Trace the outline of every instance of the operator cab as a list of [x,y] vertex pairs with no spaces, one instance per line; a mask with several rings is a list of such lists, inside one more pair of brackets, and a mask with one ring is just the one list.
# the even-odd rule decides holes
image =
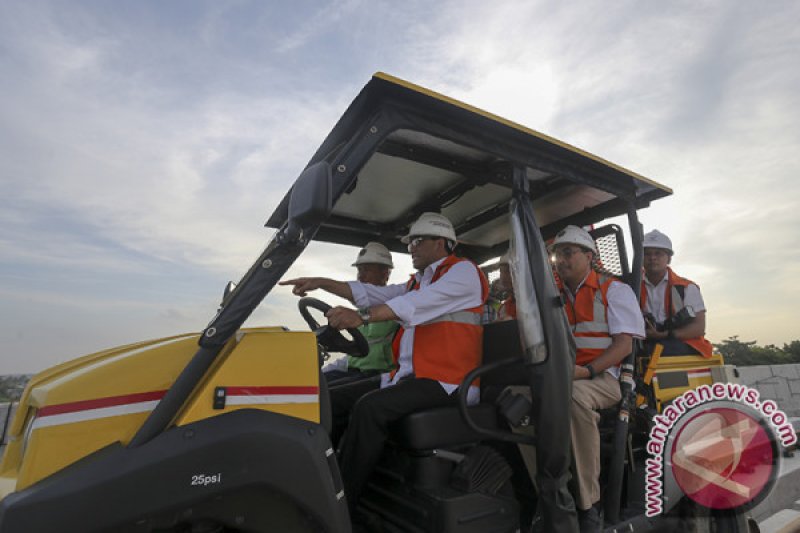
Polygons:
[[[381,521],[381,531],[454,533],[513,532],[528,527],[518,509],[535,500],[544,517],[543,530],[568,531],[576,520],[567,485],[570,466],[568,419],[575,347],[554,279],[546,243],[568,224],[593,227],[603,267],[639,290],[642,260],[642,233],[636,212],[673,191],[642,176],[556,139],[380,72],[359,93],[266,222],[276,233],[238,284],[229,286],[215,315],[203,331],[100,351],[41,373],[28,384],[10,431],[12,438],[0,464],[0,533],[19,531],[324,531],[351,533],[352,527],[337,460],[331,445],[326,384],[320,375],[318,343],[342,351],[365,350],[357,334],[343,339],[316,323],[308,322],[317,335],[281,328],[241,328],[313,240],[359,247],[376,240],[396,252],[407,253],[400,239],[422,212],[443,213],[454,225],[460,244],[455,252],[491,270],[495,258],[508,253],[519,319],[485,326],[483,363],[467,375],[459,388],[458,408],[416,412],[396,423],[382,461],[359,504]],[[645,453],[629,440],[628,414],[643,412],[629,405],[633,366],[627,359],[622,366],[622,401],[615,413],[603,492],[607,523],[614,530],[729,530],[731,515],[697,512],[674,481],[664,481],[664,514],[651,519],[643,516]],[[537,430],[535,438],[511,433],[493,399],[509,384],[527,386],[533,401],[521,410]],[[544,481],[535,497],[520,490],[528,472],[513,458],[518,444],[536,444],[538,474]],[[484,402],[468,407],[465,392],[479,378]],[[673,390],[659,367],[656,400]],[[616,217],[628,220],[612,227],[605,222]],[[634,257],[625,256],[624,233]]]
[[[422,212],[441,212],[453,223],[460,242],[456,252],[491,270],[494,259],[508,252],[519,320],[484,327],[484,361],[461,382],[458,409],[419,411],[397,422],[383,461],[359,503],[382,522],[381,530],[447,533],[511,532],[526,528],[516,511],[534,498],[519,491],[514,474],[528,478],[524,468],[512,460],[518,444],[537,444],[537,473],[548,482],[539,486],[537,505],[545,510],[544,530],[567,531],[576,520],[567,486],[570,464],[568,420],[575,347],[554,279],[546,242],[566,225],[593,226],[603,266],[638,290],[642,261],[642,233],[636,212],[673,191],[638,174],[545,135],[386,74],[377,73],[355,98],[266,223],[277,231],[239,283],[228,288],[215,315],[201,332],[106,349],[35,375],[25,390],[10,431],[12,437],[0,464],[0,533],[20,531],[322,531],[351,533],[352,527],[337,460],[331,446],[326,384],[320,377],[318,344],[344,351],[365,349],[357,334],[348,339],[309,321],[317,336],[280,327],[242,328],[243,324],[313,240],[360,247],[374,240],[397,252],[407,252],[400,239]],[[607,523],[617,530],[726,530],[728,516],[706,515],[695,529],[686,528],[683,494],[676,483],[664,483],[665,513],[656,519],[644,518],[643,507],[644,454],[629,447],[626,401],[632,379],[622,379],[623,400],[618,410],[603,496]],[[523,410],[537,430],[535,438],[510,433],[492,399],[509,383],[529,387],[533,405]],[[468,407],[466,389],[479,378],[484,402]],[[626,231],[603,221],[627,216]],[[631,378],[633,364],[623,363],[621,376]],[[624,232],[634,253],[630,261],[625,254]],[[658,387],[668,384],[659,370]]]
[[[266,223],[278,231],[278,237],[291,233],[303,245],[311,240],[361,247],[374,240],[395,252],[408,253],[400,239],[422,212],[441,212],[453,223],[459,243],[455,253],[493,270],[492,261],[512,248],[516,297],[523,317],[519,322],[485,327],[484,360],[480,377],[484,398],[491,398],[507,384],[530,384],[530,375],[521,361],[537,367],[538,378],[547,385],[534,392],[535,403],[550,405],[548,412],[539,412],[538,426],[553,429],[539,442],[543,454],[553,454],[561,464],[568,464],[569,452],[558,422],[568,416],[570,368],[565,368],[569,332],[560,322],[563,312],[554,302],[557,297],[546,242],[566,225],[598,226],[594,233],[604,269],[638,286],[641,261],[641,232],[635,212],[672,192],[669,188],[558,140],[386,74],[377,73],[355,100],[308,163],[307,172],[323,167],[330,173],[316,179],[329,188],[330,210],[320,214],[300,232],[291,229],[304,191],[315,190],[318,197],[320,186],[308,187],[302,175]],[[482,503],[461,497],[433,496],[424,489],[441,491],[449,488],[432,480],[453,476],[453,464],[441,474],[441,457],[482,441],[514,442],[491,401],[467,408],[465,398],[460,409],[440,409],[412,414],[396,424],[391,433],[396,448],[387,451],[388,461],[363,501],[386,521],[403,530],[409,520],[422,529],[451,531],[447,524],[430,525],[431,516],[459,516]],[[421,489],[404,500],[403,509],[423,509],[399,517],[385,497],[386,492],[403,492],[396,479]],[[620,226],[599,224],[619,215],[628,217],[630,241],[637,253],[630,265]],[[500,500],[487,504],[487,516],[512,509]],[[476,531],[494,530],[492,524],[476,522]]]

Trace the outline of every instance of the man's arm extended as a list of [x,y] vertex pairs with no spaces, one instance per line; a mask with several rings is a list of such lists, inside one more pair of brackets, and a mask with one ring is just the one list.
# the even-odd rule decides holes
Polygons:
[[322,289],[330,293],[353,302],[353,294],[350,285],[346,282],[338,281],[327,278],[317,277],[303,277],[279,282],[279,285],[293,285],[292,293],[299,296],[306,296],[307,292],[318,289]]
[[[328,311],[325,316],[328,318],[329,325],[334,328],[339,330],[344,329],[360,327],[364,323],[358,312],[345,307],[337,306]],[[370,322],[381,322],[391,320],[398,320],[398,316],[394,312],[387,304],[379,304],[369,308]]]

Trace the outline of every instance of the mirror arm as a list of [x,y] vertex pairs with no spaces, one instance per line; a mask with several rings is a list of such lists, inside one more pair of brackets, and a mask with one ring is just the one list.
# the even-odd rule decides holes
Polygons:
[[467,401],[467,396],[470,385],[483,374],[508,366],[519,364],[519,360],[514,358],[509,359],[498,361],[485,365],[476,368],[467,374],[458,389],[458,407],[462,418],[466,425],[473,431],[483,436],[493,439],[521,444],[536,445],[536,440],[535,436],[518,434],[508,431],[504,431],[480,427],[472,418],[469,412]]

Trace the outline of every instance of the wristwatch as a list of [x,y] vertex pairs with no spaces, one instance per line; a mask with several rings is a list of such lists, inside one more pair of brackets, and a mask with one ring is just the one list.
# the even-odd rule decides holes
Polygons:
[[589,378],[590,380],[595,378],[596,377],[596,373],[592,365],[591,364],[587,364],[583,366],[588,370],[589,374]]
[[362,320],[363,321],[363,325],[368,325],[371,319],[370,311],[368,307],[358,308],[357,312],[359,316]]

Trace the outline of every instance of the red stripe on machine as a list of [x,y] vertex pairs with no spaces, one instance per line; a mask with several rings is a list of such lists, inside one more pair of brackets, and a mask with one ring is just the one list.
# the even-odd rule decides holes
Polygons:
[[43,417],[111,407],[145,402],[161,400],[167,391],[152,391],[150,392],[136,393],[127,395],[99,398],[68,403],[45,406],[38,410],[37,417]]
[[[45,406],[38,410],[34,424],[34,429],[124,415],[142,413],[152,411],[167,391],[151,391],[118,396],[99,398]],[[264,386],[262,387],[226,387],[229,405],[285,404],[314,403],[319,402],[319,386]]]

